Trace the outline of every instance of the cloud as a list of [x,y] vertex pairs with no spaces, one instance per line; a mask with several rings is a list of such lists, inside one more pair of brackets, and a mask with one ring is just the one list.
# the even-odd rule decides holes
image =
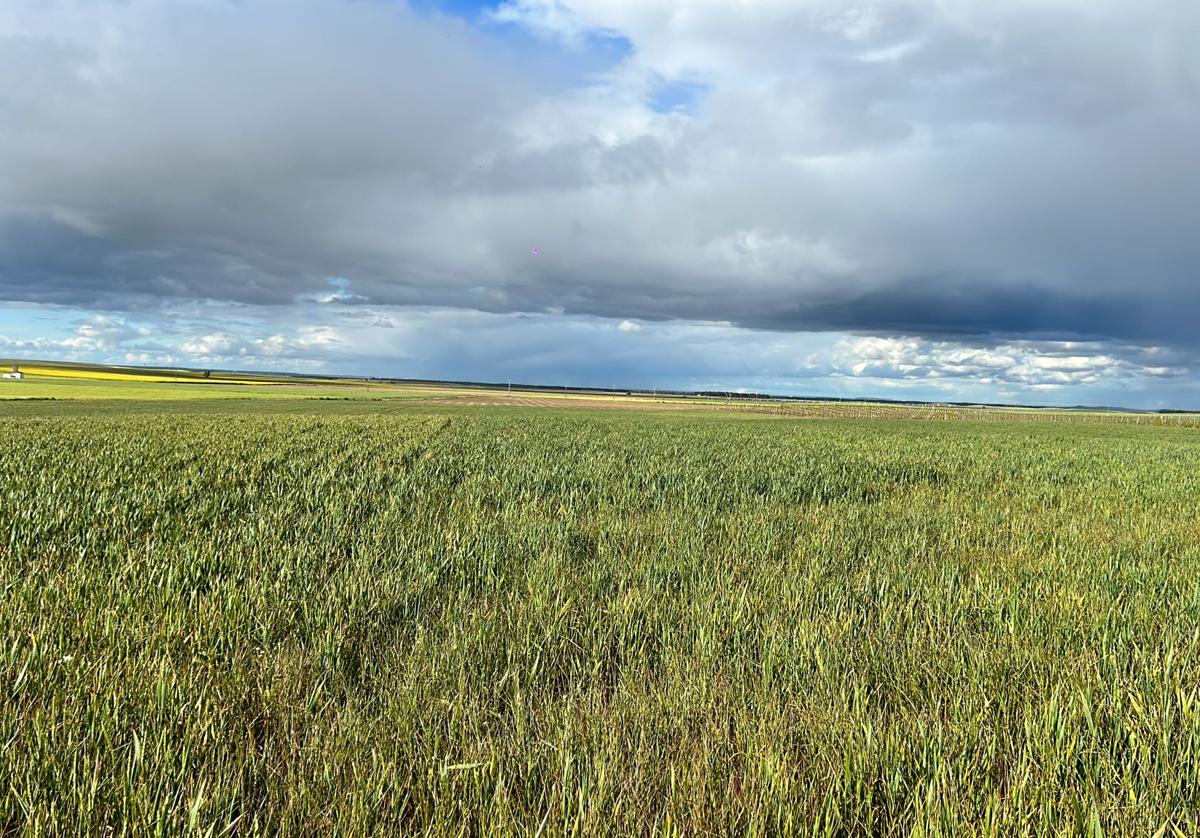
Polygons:
[[199,335],[183,342],[180,346],[180,350],[188,355],[202,357],[232,357],[244,348],[244,343],[228,333],[218,331],[218,333]]
[[319,365],[329,360],[331,352],[335,355],[342,341],[336,329],[326,326],[297,328],[292,334],[277,332],[259,335],[249,334],[235,335],[225,332],[197,335],[178,344],[178,351],[193,360],[208,362],[245,361],[250,360],[275,366],[274,362],[280,360],[300,362],[306,365]]
[[0,340],[15,348],[37,349],[42,348],[56,348],[81,352],[101,352],[113,350],[131,341],[145,338],[148,333],[145,329],[136,327],[122,319],[100,315],[78,321],[70,337],[55,339],[40,337],[32,339],[18,339],[4,338]]
[[587,40],[602,35],[616,38],[619,34],[614,30],[600,31],[564,2],[545,2],[541,0],[510,0],[486,12],[484,17],[493,22],[507,24],[517,24],[541,36],[556,39],[575,50],[583,48]]
[[959,343],[908,338],[869,337],[841,340],[832,353],[834,369],[843,374],[914,383],[935,380],[968,380],[991,386],[1045,391],[1073,387],[1114,385],[1139,379],[1158,378],[1181,378],[1191,373],[1183,357],[1168,358],[1161,348],[1047,341],[1011,341],[967,347]]
[[333,290],[323,293],[309,295],[301,298],[306,300],[323,304],[369,302],[368,298],[350,291],[351,282],[347,279],[340,277],[328,279],[328,284]]
[[[309,302],[256,311],[242,306],[189,305],[138,320],[79,317],[63,339],[0,337],[0,355],[28,358],[85,358],[116,363],[292,371],[405,378],[507,381],[568,385],[696,390],[733,390],[841,397],[888,396],[921,400],[1036,401],[1063,404],[1087,403],[1155,407],[1190,405],[1199,390],[1192,356],[1177,350],[1112,342],[985,340],[973,343],[915,338],[751,330],[720,322],[675,321],[622,328],[605,318],[551,314],[499,314],[444,308],[383,307]],[[314,310],[327,317],[324,325],[312,325]]]
[[[1119,0],[988,3],[978,0],[690,2],[683,0],[511,0],[470,22],[393,3],[190,0],[176,4],[141,0],[9,0],[0,11],[0,79],[0,112],[0,300],[81,308],[118,318],[195,304],[248,307],[261,319],[305,301],[319,308],[309,327],[341,328],[344,308],[368,308],[400,327],[403,307],[610,319],[623,323],[726,322],[748,331],[853,333],[860,339],[915,341],[892,361],[867,348],[841,373],[854,380],[854,365],[906,383],[904,364],[960,381],[959,369],[989,369],[987,354],[1006,346],[1005,386],[1062,386],[1087,379],[1101,387],[1127,362],[1173,382],[1200,349],[1200,247],[1192,229],[1200,211],[1200,171],[1192,162],[1200,137],[1200,5],[1173,2],[1141,7]],[[232,346],[234,357],[297,358],[313,349],[314,334],[277,332]],[[518,59],[506,39],[515,30],[566,46],[577,57]],[[1069,355],[1029,356],[1037,341],[1090,343],[1086,362]],[[578,66],[590,49],[612,63],[580,77]],[[1133,362],[1134,347],[1180,356],[1161,363]],[[630,49],[604,52],[597,44],[622,38]],[[234,332],[218,323],[201,337]],[[765,352],[772,341],[746,338]]]
[[105,316],[96,316],[78,323],[75,332],[75,336],[64,341],[64,346],[87,351],[103,351],[113,349],[127,342],[148,336],[147,330],[134,327],[122,319]]

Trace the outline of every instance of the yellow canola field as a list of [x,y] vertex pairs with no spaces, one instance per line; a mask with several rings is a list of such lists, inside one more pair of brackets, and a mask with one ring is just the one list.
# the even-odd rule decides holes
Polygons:
[[32,366],[23,364],[20,368],[24,374],[31,376],[118,381],[131,381],[153,383],[202,383],[206,382],[230,384],[240,384],[249,382],[215,376],[207,379],[198,375],[168,375],[149,373],[128,373],[106,370],[92,370],[76,368]]

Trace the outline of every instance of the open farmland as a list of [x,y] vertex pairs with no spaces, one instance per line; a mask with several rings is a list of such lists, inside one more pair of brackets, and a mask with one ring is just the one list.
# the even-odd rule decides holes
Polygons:
[[6,834],[470,834],[897,834],[1195,834],[1200,818],[1200,430],[1030,415],[993,422],[877,412],[863,419],[710,409],[633,411],[461,405],[418,400],[211,400],[2,403],[4,528],[0,566],[0,743],[0,822]]

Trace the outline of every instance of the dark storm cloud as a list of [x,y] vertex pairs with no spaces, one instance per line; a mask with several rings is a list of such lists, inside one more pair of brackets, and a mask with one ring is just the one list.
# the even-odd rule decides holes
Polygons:
[[[832,330],[929,336],[1081,337],[1198,348],[1200,171],[1192,162],[1200,140],[1200,12],[1193,4],[927,2],[916,0],[849,5],[832,1],[688,4],[661,1],[508,2],[500,19],[586,50],[588,32],[620,33],[634,44],[611,71],[568,89],[522,74],[500,45],[461,21],[395,4],[340,2],[41,3],[19,0],[0,15],[0,299],[123,310],[197,299],[277,306],[330,295],[330,278],[344,278],[340,303],[446,306],[494,312],[533,311],[626,318],[724,321],[771,330]],[[685,113],[656,113],[654,92],[671,83],[699,90]]]
[[293,291],[325,286],[324,278],[309,274],[302,265],[288,263],[267,253],[252,262],[242,261],[235,252],[166,245],[134,247],[127,243],[87,234],[51,218],[33,215],[0,218],[0,299],[118,310],[133,307],[144,308],[175,299],[206,298],[256,304],[284,302]]
[[1043,334],[1063,332],[1079,336],[1112,337],[1137,340],[1163,338],[1179,339],[1189,336],[1179,323],[1172,323],[1170,314],[1130,290],[1127,294],[1098,300],[1085,293],[1040,289],[1033,284],[1014,282],[1003,287],[990,287],[983,281],[975,286],[959,280],[914,280],[901,282],[844,300],[814,304],[800,302],[791,307],[783,303],[775,313],[752,321],[753,326],[769,329],[793,329],[816,323],[823,329],[928,335],[962,339],[981,334]]

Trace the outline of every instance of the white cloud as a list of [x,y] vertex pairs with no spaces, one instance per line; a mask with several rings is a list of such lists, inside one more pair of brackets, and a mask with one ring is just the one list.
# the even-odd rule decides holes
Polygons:
[[518,24],[542,36],[554,38],[573,48],[582,48],[587,36],[596,34],[596,27],[573,10],[568,4],[554,0],[508,0],[485,14],[488,20],[499,23]]
[[[868,337],[841,340],[833,352],[833,367],[858,377],[915,382],[949,378],[969,380],[990,386],[1017,385],[1039,391],[1069,386],[1115,384],[1153,377],[1179,377],[1189,374],[1187,365],[1165,366],[1148,363],[1146,359],[1162,354],[1162,348],[1096,344],[1096,353],[1088,355],[1077,354],[1083,344],[1076,342],[1043,342],[1004,341],[985,346],[966,346],[947,341],[931,341],[918,338]],[[1120,351],[1120,357],[1110,353]]]
[[[301,326],[291,333],[279,332],[255,335],[256,329],[238,335],[222,332],[194,336],[179,344],[180,351],[195,359],[210,362],[235,359],[241,362],[252,360],[266,361],[274,366],[276,361],[299,361],[307,364],[324,362],[336,356],[343,342],[336,329],[328,326]],[[264,323],[257,328],[269,327]]]
[[241,342],[233,336],[224,332],[200,335],[185,341],[179,346],[180,350],[188,355],[201,356],[231,356],[238,352]]
[[146,339],[151,333],[145,326],[132,324],[125,319],[103,315],[96,315],[76,321],[70,336],[59,338],[46,337],[22,338],[0,335],[0,347],[5,347],[11,352],[63,354],[76,357],[99,353],[111,353],[132,342]]

